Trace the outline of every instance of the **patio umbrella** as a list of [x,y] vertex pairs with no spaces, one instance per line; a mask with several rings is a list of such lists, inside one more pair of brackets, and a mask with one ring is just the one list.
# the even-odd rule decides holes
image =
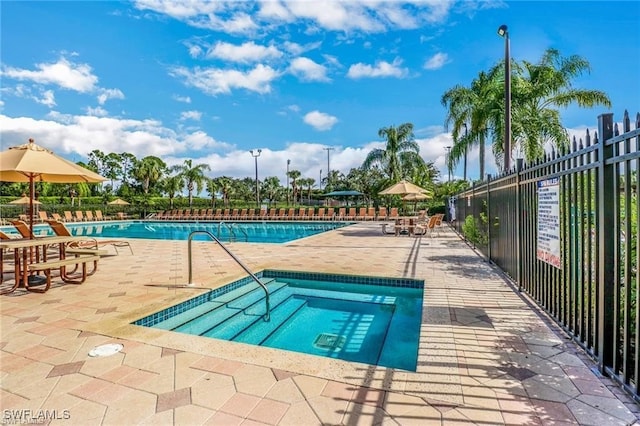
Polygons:
[[107,203],[110,205],[130,205],[130,203],[126,201],[119,198],[117,198],[117,199]]
[[29,182],[29,223],[31,231],[33,231],[34,183],[38,181],[56,183],[76,183],[81,182],[96,183],[108,180],[94,172],[84,168],[56,155],[49,150],[34,143],[32,138],[27,144],[11,147],[4,151],[0,152],[0,181],[7,182]]
[[378,193],[381,195],[399,195],[416,194],[429,193],[429,191],[416,185],[404,180],[399,182]]
[[[9,202],[9,204],[24,205],[28,205],[31,201],[30,197],[24,196],[20,198]],[[42,203],[36,200],[33,200],[33,204],[36,205],[42,204]]]

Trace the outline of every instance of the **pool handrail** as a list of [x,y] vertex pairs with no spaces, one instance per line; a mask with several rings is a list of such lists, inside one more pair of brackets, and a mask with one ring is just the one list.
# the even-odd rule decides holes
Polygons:
[[195,230],[190,233],[188,239],[188,261],[189,285],[193,285],[192,278],[193,277],[192,270],[192,241],[195,234],[206,234],[211,238],[240,266],[247,272],[250,276],[265,292],[265,297],[266,311],[263,319],[267,322],[270,321],[270,305],[269,292],[265,284],[260,281],[239,258],[238,258],[226,247],[222,243],[217,237],[208,231],[202,230]]

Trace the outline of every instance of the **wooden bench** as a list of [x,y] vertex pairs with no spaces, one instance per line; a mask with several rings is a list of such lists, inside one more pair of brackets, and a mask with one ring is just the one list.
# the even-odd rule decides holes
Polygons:
[[[94,254],[87,255],[77,255],[63,259],[57,259],[36,263],[32,263],[27,266],[28,272],[44,272],[46,277],[46,285],[42,288],[31,288],[28,283],[28,279],[24,287],[29,291],[44,293],[51,287],[51,269],[59,269],[61,278],[65,283],[80,284],[86,280],[86,277],[94,273],[97,268],[97,264],[101,256]],[[82,265],[82,273],[76,277],[72,277],[68,274],[75,272],[79,265]],[[87,262],[93,262],[94,266],[92,272],[87,272]],[[76,266],[72,272],[66,272],[66,266]]]
[[91,255],[106,256],[110,253],[109,252],[108,250],[104,250],[87,248],[66,248],[65,252],[66,254],[81,255]]

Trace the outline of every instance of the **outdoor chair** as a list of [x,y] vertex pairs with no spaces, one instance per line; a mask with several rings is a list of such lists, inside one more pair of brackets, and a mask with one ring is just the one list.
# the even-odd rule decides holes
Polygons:
[[302,207],[301,207],[297,216],[295,216],[295,219],[302,220],[304,220],[306,216],[306,208]]
[[[124,240],[115,240],[111,239],[107,240],[103,240],[90,237],[86,237],[86,239],[72,242],[67,245],[68,248],[75,249],[86,249],[97,250],[102,246],[112,246],[116,252],[116,254],[119,254],[118,248],[127,247],[133,256],[133,251],[129,242]],[[47,221],[47,222],[57,236],[73,236],[64,224],[64,223],[52,220]]]
[[85,219],[83,214],[82,211],[78,210],[76,211],[75,212],[75,219],[78,221],[84,221]]
[[333,207],[328,207],[327,210],[325,217],[326,220],[332,220],[332,221],[336,219],[335,214],[335,208]]
[[366,220],[367,210],[367,208],[365,207],[361,207],[356,215],[355,213],[354,215],[354,219],[358,220],[362,220],[362,221]]
[[396,207],[392,207],[389,214],[388,219],[392,220],[400,217],[399,215],[398,208]]
[[[103,214],[101,210],[96,210],[95,213],[96,220],[103,221],[107,219],[111,219],[112,218],[103,216]],[[53,219],[56,220],[58,219],[54,215]]]
[[320,207],[317,212],[314,216],[313,218],[316,220],[324,220],[325,218],[325,209],[324,207]]
[[39,211],[38,213],[40,221],[44,223],[45,222],[50,219],[46,211]]
[[93,221],[94,219],[92,211],[85,211],[85,219],[88,221]]
[[63,218],[59,215],[61,214],[56,213],[52,213],[52,219],[55,220],[59,221],[63,221]]
[[338,220],[346,220],[346,208],[339,208],[336,218]]
[[72,215],[71,211],[64,211],[64,221],[69,222],[75,221]]
[[387,212],[387,208],[383,206],[382,206],[378,208],[377,220],[387,220],[388,217]]

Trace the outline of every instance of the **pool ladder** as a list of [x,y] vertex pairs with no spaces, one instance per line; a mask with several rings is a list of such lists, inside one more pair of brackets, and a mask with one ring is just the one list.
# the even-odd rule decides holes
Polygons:
[[[233,223],[229,224],[221,220],[218,224],[218,230],[217,235],[219,240],[221,233],[221,228],[223,224],[229,231],[229,241],[232,242],[236,241],[236,234],[234,229],[235,223]],[[248,242],[248,234],[246,230],[242,228],[236,228],[238,229],[244,234],[245,238],[245,242]]]
[[265,321],[270,321],[270,305],[269,292],[265,284],[260,281],[237,256],[236,256],[226,247],[222,243],[217,237],[208,231],[202,230],[197,230],[190,233],[188,239],[188,246],[189,284],[192,285],[192,243],[193,237],[197,234],[203,234],[207,235],[212,239],[240,266],[244,269],[257,284],[262,288],[265,293],[266,312],[264,316]]

